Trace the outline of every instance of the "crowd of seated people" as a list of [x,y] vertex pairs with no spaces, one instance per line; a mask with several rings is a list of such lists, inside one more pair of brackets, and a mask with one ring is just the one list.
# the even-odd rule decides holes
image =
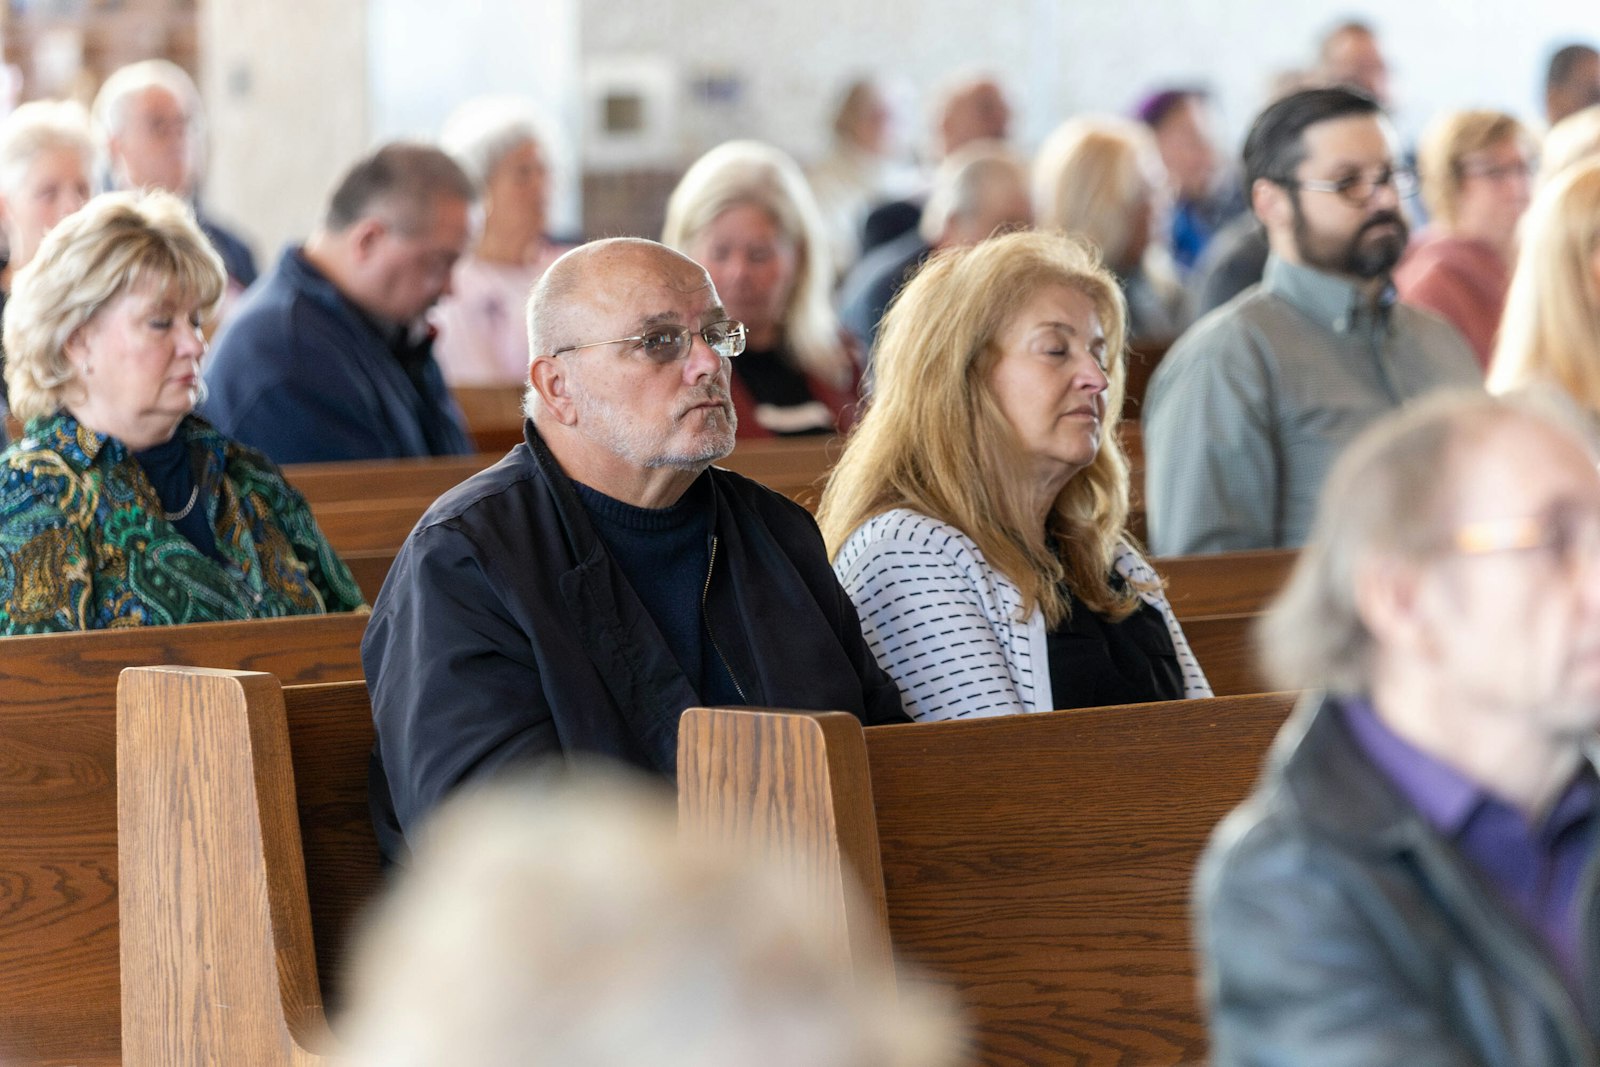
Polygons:
[[[523,102],[473,100],[450,118],[437,144],[393,141],[348,165],[311,233],[257,280],[247,246],[198,211],[199,94],[178,68],[144,63],[112,77],[96,106],[110,191],[92,199],[89,127],[71,104],[30,103],[0,124],[0,215],[12,257],[0,278],[6,398],[20,433],[0,455],[0,635],[366,610],[366,599],[278,464],[469,455],[475,447],[451,387],[494,386],[522,393],[523,442],[433,503],[400,546],[361,646],[377,732],[371,800],[386,858],[405,864],[436,809],[464,786],[546,758],[594,754],[671,779],[680,713],[700,703],[842,710],[874,726],[1211,696],[1211,688],[1162,585],[1163,557],[1313,545],[1311,566],[1327,566],[1328,491],[1355,494],[1340,460],[1417,409],[1435,412],[1429,454],[1448,458],[1539,422],[1533,408],[1484,395],[1554,385],[1600,426],[1600,60],[1581,46],[1551,60],[1547,138],[1498,110],[1450,111],[1431,125],[1413,165],[1385,110],[1388,67],[1371,26],[1347,22],[1322,39],[1316,69],[1266,103],[1251,125],[1238,168],[1217,167],[1200,89],[1162,90],[1124,116],[1068,115],[1030,159],[1008,142],[1010,102],[994,77],[964,78],[941,98],[935,168],[920,181],[890,153],[886,90],[867,79],[845,94],[834,160],[809,172],[773,143],[728,140],[688,164],[665,206],[661,234],[566,242],[551,235],[546,201],[553,143]],[[1444,618],[1441,604],[1401,602],[1456,564],[1544,560],[1588,582],[1600,562],[1581,421],[1561,415],[1543,454],[1572,481],[1534,518],[1462,511],[1444,538],[1381,547],[1405,565],[1320,577],[1353,588],[1367,640],[1395,642],[1397,669],[1304,679],[1340,695],[1297,713],[1262,790],[1297,781],[1303,752],[1374,762],[1408,798],[1407,743],[1448,764],[1457,749],[1426,745],[1378,682],[1445,678],[1405,666],[1425,652],[1404,612]],[[1249,929],[1291,955],[1300,915],[1238,902],[1286,886],[1246,834],[1317,833],[1301,809],[1261,792],[1215,841],[1200,899],[1222,1063],[1271,1040],[1270,986],[1228,942]],[[719,464],[742,438],[838,437],[817,514]],[[1160,356],[1133,428],[1123,425],[1132,351]],[[1589,996],[1566,932],[1534,944],[1556,957],[1552,981]],[[1526,906],[1517,923],[1561,925],[1577,897],[1569,878],[1562,901]],[[1576,763],[1560,749],[1561,788],[1529,795],[1569,804]],[[1135,534],[1135,502],[1148,508],[1148,549]],[[1143,431],[1138,467],[1123,444],[1128,430]]]

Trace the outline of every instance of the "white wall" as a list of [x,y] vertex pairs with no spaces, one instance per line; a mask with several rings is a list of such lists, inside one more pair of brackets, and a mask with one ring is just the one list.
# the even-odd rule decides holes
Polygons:
[[579,0],[478,0],[445,5],[436,0],[368,0],[369,33],[367,43],[371,105],[370,139],[373,143],[400,137],[435,140],[445,119],[458,104],[478,95],[512,95],[531,99],[553,131],[555,184],[551,208],[553,226],[559,231],[574,232],[578,213],[575,151],[561,147],[576,145],[579,120]]
[[[919,102],[956,71],[981,67],[999,72],[1017,98],[1019,143],[1032,148],[1065,116],[1080,111],[1125,111],[1155,84],[1201,82],[1213,87],[1227,149],[1236,148],[1274,71],[1309,63],[1312,39],[1338,18],[1357,14],[1377,24],[1390,54],[1401,129],[1410,139],[1439,108],[1495,105],[1537,120],[1543,65],[1553,42],[1600,38],[1592,8],[1566,0],[1417,0],[1386,4],[1332,0],[925,0],[893,4],[879,0],[469,0],[449,6],[426,0],[203,0],[203,84],[216,133],[208,201],[267,250],[309,228],[334,175],[379,138],[433,134],[451,107],[478,93],[518,93],[539,101],[576,160],[587,117],[584,70],[631,71],[672,98],[667,135],[655,163],[676,167],[728,136],[763,136],[806,158],[820,154],[839,86],[868,70],[899,80]],[[565,226],[577,217],[576,182],[563,184],[556,218]],[[709,80],[725,92],[709,102],[693,88]]]
[[679,68],[685,85],[709,75],[739,78],[745,90],[736,106],[686,103],[680,139],[686,158],[727,136],[762,135],[806,157],[822,151],[829,108],[839,85],[858,72],[874,71],[905,80],[923,98],[952,71],[976,67],[1000,72],[1018,99],[1018,138],[1031,148],[1068,114],[1084,111],[1127,111],[1150,88],[1164,82],[1202,83],[1213,87],[1230,151],[1262,103],[1266,84],[1276,70],[1309,64],[1312,42],[1328,25],[1353,14],[1375,23],[1391,57],[1400,123],[1410,136],[1439,108],[1487,104],[1537,119],[1543,66],[1553,41],[1600,38],[1600,22],[1590,8],[1564,0],[1416,0],[1387,4],[1333,0],[1122,0],[920,0],[911,4],[839,0],[586,0],[583,17],[584,57],[629,53],[661,56]]
[[201,90],[208,110],[210,157],[205,194],[208,209],[253,244],[263,271],[274,261],[283,243],[305,236],[315,222],[337,175],[365,147],[367,124],[364,5],[346,0],[205,0],[200,9]]

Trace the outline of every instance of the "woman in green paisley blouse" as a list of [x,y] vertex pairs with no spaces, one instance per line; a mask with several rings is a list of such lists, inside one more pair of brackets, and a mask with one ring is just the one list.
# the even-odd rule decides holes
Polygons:
[[226,289],[224,267],[181,201],[163,192],[102,195],[56,226],[14,281],[4,320],[5,373],[13,411],[25,424],[24,435],[0,454],[0,634],[184,623],[353,610],[363,600],[348,570],[322,537],[304,500],[263,455],[230,441],[192,413],[202,388],[199,366],[206,344],[201,328]]

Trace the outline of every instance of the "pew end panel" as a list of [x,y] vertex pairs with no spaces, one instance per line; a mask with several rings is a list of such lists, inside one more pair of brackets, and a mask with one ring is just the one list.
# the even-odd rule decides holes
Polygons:
[[678,750],[680,826],[712,841],[747,846],[795,867],[833,923],[834,948],[840,960],[886,973],[890,960],[882,875],[865,746],[860,722],[848,713],[750,709],[729,710],[689,708],[680,719]]
[[127,1064],[216,1062],[306,1065],[330,1063],[323,983],[336,972],[352,916],[379,882],[376,845],[366,810],[366,761],[373,734],[364,682],[337,683],[284,691],[270,674],[156,666],[125,670],[118,692],[118,838],[123,1058]]
[[[881,728],[864,732],[886,911],[893,944],[904,959],[953,988],[966,1004],[974,1025],[979,1061],[987,1065],[1177,1063],[1203,1062],[1207,1039],[1197,1002],[1189,923],[1189,888],[1195,863],[1214,825],[1246,795],[1270,742],[1292,705],[1295,694],[1260,695]],[[803,792],[786,767],[749,740],[757,728],[710,723],[697,728],[715,746],[743,746],[707,761],[680,763],[680,790],[706,794],[697,821],[755,834],[770,848],[794,834],[802,856],[826,833],[807,819],[771,818],[769,795]],[[735,718],[755,713],[720,709],[705,715]]]
[[359,647],[367,616],[346,614],[0,638],[0,860],[0,1063],[22,1067],[101,1067],[120,1063],[116,725],[117,677],[128,666],[170,663],[206,664],[272,672],[286,681],[301,683],[361,678]]

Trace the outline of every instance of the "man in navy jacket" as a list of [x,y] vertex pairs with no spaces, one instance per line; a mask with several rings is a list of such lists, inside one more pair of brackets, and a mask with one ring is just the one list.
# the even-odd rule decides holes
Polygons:
[[904,722],[897,689],[867,649],[856,612],[832,573],[817,526],[803,508],[752,481],[710,465],[733,448],[735,419],[729,391],[730,360],[743,350],[744,327],[729,320],[703,267],[653,241],[616,239],[583,246],[558,260],[535,287],[530,314],[532,365],[525,441],[498,464],[440,497],[409,537],[374,608],[362,650],[379,738],[372,801],[380,842],[391,858],[404,854],[403,837],[461,782],[558,754],[588,753],[673,776],[679,715],[689,706],[743,704],[851,712],[867,723]]
[[303,246],[286,249],[274,270],[252,290],[221,332],[204,374],[209,394],[200,411],[225,434],[264,451],[278,464],[458,454],[474,449],[432,354],[432,333],[422,316],[448,287],[451,270],[470,237],[469,210],[476,194],[468,178],[446,154],[428,146],[398,143],[385,146],[356,164],[337,187],[322,225]]

